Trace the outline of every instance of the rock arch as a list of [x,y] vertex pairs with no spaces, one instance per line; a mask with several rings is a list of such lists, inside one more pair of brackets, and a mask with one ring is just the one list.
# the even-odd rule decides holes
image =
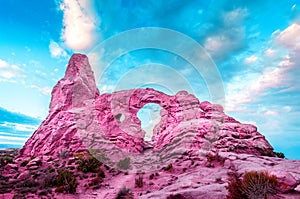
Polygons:
[[[141,108],[147,104],[152,103],[160,105],[162,108],[160,115],[161,115],[161,120],[154,130],[152,139],[153,149],[159,149],[171,142],[173,138],[177,135],[178,131],[172,131],[172,129],[178,126],[182,121],[199,118],[204,115],[200,108],[199,101],[195,96],[190,94],[185,91],[181,91],[176,94],[177,95],[171,96],[159,91],[149,88],[143,89],[139,89],[129,90],[116,92],[99,96],[96,101],[100,106],[95,105],[102,110],[99,111],[98,118],[100,125],[106,137],[120,147],[133,152],[141,152],[146,144],[144,140],[145,133],[141,127],[141,123],[137,115],[137,113]],[[119,120],[120,116],[124,117],[123,121]]]

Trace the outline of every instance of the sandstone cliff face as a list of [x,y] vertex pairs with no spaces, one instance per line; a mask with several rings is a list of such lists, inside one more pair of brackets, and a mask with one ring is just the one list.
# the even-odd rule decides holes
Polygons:
[[[20,156],[41,155],[50,155],[57,154],[65,148],[70,149],[72,153],[81,148],[82,141],[85,142],[84,146],[90,148],[89,141],[83,141],[84,137],[92,133],[109,141],[114,145],[125,151],[137,153],[142,153],[145,145],[151,145],[154,151],[160,150],[169,145],[178,137],[182,139],[187,136],[189,137],[189,143],[184,143],[185,147],[197,149],[207,148],[222,151],[245,153],[259,155],[263,153],[272,154],[273,149],[265,138],[258,132],[255,126],[248,124],[242,124],[224,113],[222,107],[208,102],[200,102],[195,96],[184,91],[180,91],[174,96],[170,96],[150,88],[129,90],[100,95],[95,83],[94,76],[86,56],[78,54],[74,54],[71,58],[66,71],[65,77],[59,81],[53,89],[50,106],[49,115],[39,128],[29,140],[20,152]],[[161,120],[155,128],[153,138],[151,143],[145,143],[144,139],[145,133],[141,128],[141,123],[137,116],[137,112],[148,103],[154,103],[158,104],[162,107],[161,114]],[[97,129],[99,132],[87,132],[90,128]],[[121,116],[124,120],[120,120]]]
[[[245,171],[254,170],[265,170],[278,176],[283,186],[282,190],[287,191],[294,190],[300,183],[300,162],[261,156],[263,155],[274,156],[272,147],[255,126],[248,124],[242,124],[226,114],[221,106],[207,102],[201,102],[195,96],[184,91],[178,92],[174,97],[149,88],[120,91],[109,94],[99,94],[91,68],[85,55],[74,54],[69,62],[64,78],[59,81],[53,89],[49,113],[47,117],[26,143],[15,160],[17,165],[33,156],[43,162],[43,167],[54,165],[54,159],[59,167],[66,166],[60,162],[67,162],[75,156],[88,150],[106,165],[112,168],[123,170],[118,163],[126,158],[130,159],[130,165],[125,170],[129,170],[129,175],[124,175],[120,172],[108,176],[104,186],[95,191],[86,190],[81,182],[77,192],[81,198],[114,198],[118,190],[125,185],[133,189],[136,197],[145,198],[165,198],[172,193],[180,193],[191,198],[224,198],[227,193],[226,187],[229,172],[236,170],[241,176]],[[161,119],[154,129],[152,140],[148,142],[144,140],[145,133],[141,127],[141,122],[137,116],[137,112],[148,103],[155,103],[161,106]],[[147,188],[135,188],[134,179],[138,171],[143,171],[147,179],[153,172],[158,173],[160,177],[156,177],[147,181]],[[18,173],[24,174],[30,167],[30,163],[28,168],[12,169],[13,164],[6,167],[6,175],[12,175]],[[172,172],[164,170],[172,163]]]

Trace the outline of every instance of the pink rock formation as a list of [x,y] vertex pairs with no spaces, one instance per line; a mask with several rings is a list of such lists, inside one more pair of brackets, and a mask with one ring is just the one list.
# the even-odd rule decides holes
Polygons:
[[[32,156],[40,158],[39,160],[51,165],[53,159],[67,159],[88,149],[100,150],[110,159],[105,163],[113,167],[125,157],[130,157],[132,171],[142,170],[146,172],[146,176],[155,171],[159,173],[160,177],[149,181],[147,190],[139,189],[134,187],[134,173],[124,176],[120,174],[108,177],[107,183],[111,188],[111,192],[103,187],[94,193],[83,191],[83,184],[78,192],[81,198],[114,198],[118,190],[125,184],[131,187],[136,193],[143,193],[142,198],[164,198],[173,193],[179,193],[194,198],[224,198],[227,193],[227,173],[234,169],[241,173],[253,170],[266,170],[275,174],[283,186],[282,190],[290,191],[296,188],[300,183],[300,162],[268,157],[262,157],[261,155],[273,156],[273,149],[263,135],[258,132],[255,126],[248,124],[243,124],[225,114],[222,106],[208,102],[200,102],[195,96],[184,91],[178,92],[174,97],[149,88],[120,91],[109,94],[99,94],[91,68],[85,55],[74,54],[70,60],[64,78],[59,81],[53,89],[49,113],[47,117],[22,148],[15,162],[19,164]],[[137,116],[137,112],[148,103],[158,103],[162,108],[160,113],[161,119],[154,129],[152,140],[148,143],[144,139],[145,133],[141,127],[141,122]],[[27,169],[21,169],[19,178],[26,176],[31,167],[37,166],[33,159],[34,163],[28,164]],[[213,156],[219,155],[223,161],[212,162],[207,159],[209,154]],[[161,169],[170,163],[174,164],[172,174]],[[7,168],[7,174],[11,174],[13,165]]]

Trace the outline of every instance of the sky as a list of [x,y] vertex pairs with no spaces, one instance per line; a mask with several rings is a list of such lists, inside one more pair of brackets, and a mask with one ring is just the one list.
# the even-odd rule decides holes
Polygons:
[[[63,77],[68,60],[73,53],[83,53],[88,55],[96,76],[97,83],[101,93],[136,87],[152,87],[173,95],[180,90],[190,90],[202,101],[212,101],[211,90],[205,75],[197,74],[195,67],[179,54],[174,53],[176,49],[184,49],[189,53],[189,46],[181,38],[173,40],[170,50],[147,48],[142,46],[129,52],[124,46],[141,45],[140,40],[155,36],[155,43],[158,47],[171,38],[162,38],[160,31],[150,35],[146,30],[141,37],[134,35],[127,37],[121,35],[124,31],[145,29],[151,27],[172,31],[185,36],[198,44],[202,48],[202,52],[214,63],[206,66],[204,62],[199,63],[218,72],[223,87],[219,89],[225,94],[223,103],[226,113],[242,122],[256,125],[258,129],[269,141],[276,151],[284,152],[288,158],[300,159],[300,103],[300,88],[299,84],[300,70],[300,0],[279,0],[275,3],[271,0],[192,0],[188,1],[178,0],[168,0],[164,1],[150,0],[135,1],[131,0],[69,0],[29,1],[11,0],[2,2],[0,8],[0,105],[2,113],[0,117],[0,145],[21,146],[43,119],[47,116],[52,87]],[[157,106],[154,111],[148,105],[142,112],[144,118],[150,115],[150,119],[143,119],[143,127],[150,123],[158,123]],[[115,42],[120,36],[123,46],[116,42],[104,49],[102,44],[111,39]],[[109,57],[104,57],[105,52],[111,52]],[[4,112],[15,120],[4,117]],[[99,69],[106,64],[110,66],[104,69]],[[108,62],[114,55],[116,59]],[[213,92],[218,93],[218,87]],[[97,75],[100,70],[101,75]]]

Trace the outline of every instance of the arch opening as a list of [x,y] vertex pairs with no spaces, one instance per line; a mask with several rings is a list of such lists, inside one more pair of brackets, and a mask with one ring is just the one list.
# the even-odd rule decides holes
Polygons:
[[144,140],[147,141],[151,141],[152,139],[153,134],[155,126],[159,123],[161,119],[160,112],[162,108],[159,104],[153,103],[149,103],[145,105],[140,109],[139,110],[137,114],[138,119],[141,121],[141,127],[146,133],[144,137]]

